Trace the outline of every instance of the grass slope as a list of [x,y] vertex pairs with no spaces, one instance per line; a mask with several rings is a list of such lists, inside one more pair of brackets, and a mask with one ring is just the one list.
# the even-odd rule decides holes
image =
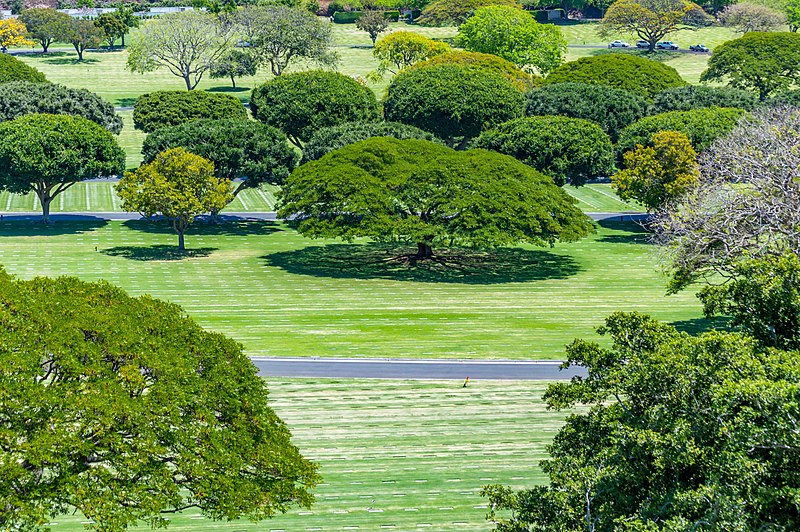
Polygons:
[[277,223],[252,223],[191,226],[186,242],[193,255],[188,258],[174,256],[175,237],[165,225],[143,222],[107,222],[94,220],[58,223],[48,228],[32,222],[0,221],[0,264],[21,277],[71,275],[90,280],[105,279],[136,294],[147,293],[182,305],[201,325],[223,332],[243,343],[249,355],[288,356],[314,356],[550,359],[563,357],[564,346],[575,337],[590,337],[605,316],[618,309],[652,313],[657,319],[702,327],[700,306],[690,290],[667,298],[654,251],[637,225],[609,223],[590,239],[549,249],[517,248],[498,250],[470,263],[412,269],[391,260],[399,252],[386,253],[380,246],[311,241]]
[[[306,456],[319,463],[324,483],[316,489],[317,501],[310,511],[296,510],[260,524],[211,522],[192,510],[172,517],[171,531],[225,530],[230,531],[378,530],[383,529],[410,530],[425,528],[432,530],[488,530],[486,501],[478,495],[483,484],[499,483],[521,488],[545,481],[537,463],[547,456],[545,448],[563,422],[564,414],[546,410],[541,398],[547,384],[538,382],[473,382],[465,389],[460,382],[435,381],[317,380],[269,380],[271,405],[292,430],[294,440]],[[82,531],[80,516],[59,517],[53,531]]]

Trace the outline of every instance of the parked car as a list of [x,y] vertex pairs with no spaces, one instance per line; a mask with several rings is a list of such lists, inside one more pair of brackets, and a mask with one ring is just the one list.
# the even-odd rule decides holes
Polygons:
[[696,52],[707,53],[709,52],[709,49],[705,46],[701,44],[696,44],[698,45],[692,45],[689,47],[690,51]]
[[676,44],[670,41],[665,41],[657,43],[656,48],[660,50],[678,50],[679,46]]
[[615,40],[608,45],[608,48],[626,48],[630,47],[630,44],[620,40]]
[[636,47],[640,49],[648,49],[650,48],[650,44],[648,41],[640,40],[636,42]]

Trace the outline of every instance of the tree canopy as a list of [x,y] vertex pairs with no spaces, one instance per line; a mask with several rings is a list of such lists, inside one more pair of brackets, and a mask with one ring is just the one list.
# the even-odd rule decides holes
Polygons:
[[753,31],[773,31],[787,23],[787,16],[782,12],[762,5],[744,2],[727,6],[723,11],[719,13],[719,19],[722,25],[734,28],[741,33],[745,33]]
[[66,115],[30,114],[0,123],[0,187],[10,192],[24,194],[32,191],[36,193],[42,208],[43,222],[49,223],[50,201],[78,181],[100,177],[117,176],[125,167],[125,153],[118,145],[113,135],[99,125],[83,117]]
[[228,52],[214,63],[210,70],[210,74],[211,78],[229,78],[233,88],[236,88],[236,78],[246,76],[256,76],[258,65],[256,60],[251,53],[235,49]]
[[185,231],[199,214],[221,211],[233,198],[231,181],[214,177],[214,166],[212,162],[181,147],[169,149],[157,155],[152,162],[143,164],[133,172],[127,172],[115,187],[118,195],[123,201],[122,208],[129,212],[138,212],[145,216],[162,215],[167,219],[178,236],[178,250],[182,253],[185,249]]
[[35,43],[27,38],[27,29],[24,24],[17,18],[7,18],[0,21],[0,47],[8,48],[15,46],[33,46]]
[[469,65],[440,64],[411,69],[400,73],[390,83],[384,103],[384,113],[387,120],[409,124],[432,133],[452,146],[463,146],[484,130],[522,115],[524,106],[524,96],[505,76],[489,70]]
[[611,140],[598,124],[586,120],[559,116],[536,116],[516,119],[502,124],[481,134],[473,143],[472,147],[488,149],[511,156],[549,176],[560,186],[568,183],[575,186],[583,185],[588,180],[608,176],[613,172],[615,155]]
[[373,54],[379,62],[378,71],[381,75],[386,72],[396,74],[401,70],[421,61],[429,60],[434,57],[450,51],[450,47],[447,43],[431,39],[415,32],[401,31],[395,31],[378,41],[373,50]]
[[754,91],[762,101],[774,94],[781,92],[798,83],[800,79],[800,63],[797,59],[800,54],[800,34],[781,32],[750,32],[739,38],[725,42],[716,48],[708,64],[708,68],[701,76],[701,81],[727,81],[731,87]]
[[95,25],[102,30],[104,38],[108,44],[109,49],[113,49],[115,41],[119,38],[121,38],[127,33],[129,29],[127,25],[116,13],[102,13],[94,22]]
[[750,92],[738,89],[701,85],[686,85],[688,86],[667,89],[655,95],[651,111],[654,114],[662,113],[670,111],[686,111],[699,108],[718,107],[732,107],[750,111],[759,103],[757,97]]
[[100,45],[104,36],[103,30],[97,26],[92,20],[77,19],[73,19],[70,29],[65,39],[71,43],[75,49],[78,56],[78,61],[83,61],[83,54],[87,49],[96,48]]
[[614,53],[582,58],[563,64],[544,79],[544,84],[570,82],[591,83],[603,85],[625,90],[647,98],[653,98],[655,94],[669,88],[687,85],[674,68],[655,61],[627,54]]
[[429,65],[445,64],[470,65],[499,73],[508,79],[521,91],[525,92],[530,90],[541,82],[541,78],[526,72],[507,60],[492,54],[455,50],[439,54],[429,59],[415,63],[408,68],[420,68]]
[[598,331],[611,339],[611,346],[577,339],[567,349],[567,365],[579,364],[588,370],[588,377],[550,385],[544,398],[550,408],[565,409],[582,404],[583,411],[570,414],[548,450],[549,458],[540,464],[550,482],[517,492],[503,486],[488,486],[485,491],[499,531],[544,530],[648,531],[665,530],[790,530],[800,528],[800,515],[796,503],[800,481],[800,437],[794,427],[800,403],[800,358],[796,353],[763,349],[755,340],[736,334],[713,332],[692,336],[640,314],[614,313]]
[[26,81],[0,83],[0,122],[11,120],[23,115],[36,113],[53,114],[64,114],[84,117],[98,124],[114,134],[119,134],[123,126],[122,119],[115,113],[113,105],[104,100],[97,95],[84,89],[75,89],[56,84],[42,83],[37,83]]
[[238,343],[218,333],[205,332],[178,306],[145,296],[136,298],[105,282],[89,283],[73,278],[14,280],[0,272],[0,396],[4,397],[0,417],[0,528],[31,531],[77,509],[91,521],[89,529],[119,532],[137,524],[167,527],[163,513],[194,507],[210,519],[265,519],[296,505],[308,507],[314,498],[310,490],[319,480],[316,465],[306,460],[292,443],[290,431],[269,406],[267,387]]
[[314,132],[320,128],[338,125],[346,122],[379,120],[380,115],[377,100],[373,91],[352,78],[336,72],[316,71],[308,71],[284,75],[273,79],[255,88],[252,93],[250,109],[254,118],[283,131],[292,143],[302,148],[303,143],[309,140]]
[[706,15],[702,8],[693,2],[686,0],[616,0],[610,6],[601,22],[601,33],[605,35],[614,35],[622,32],[636,34],[640,39],[649,43],[650,50],[654,50],[657,43],[669,34],[680,30],[682,25],[704,25],[712,23],[712,19]]
[[300,234],[313,238],[339,237],[349,241],[364,236],[385,242],[405,242],[417,245],[416,259],[432,258],[434,246],[461,245],[490,248],[523,242],[536,245],[550,245],[558,241],[575,241],[593,231],[592,222],[574,205],[575,201],[547,177],[510,157],[484,150],[458,152],[439,144],[417,139],[401,140],[383,137],[374,138],[349,145],[299,167],[286,181],[279,195],[279,217],[293,220]]
[[388,29],[389,25],[389,22],[383,12],[379,10],[369,10],[357,19],[355,23],[357,28],[368,33],[374,46],[379,35]]
[[68,14],[60,12],[52,8],[41,8],[37,7],[24,10],[19,17],[20,21],[24,24],[28,32],[28,36],[38,42],[42,47],[44,53],[47,53],[50,45],[54,42],[62,39],[69,34],[72,23],[72,19]]
[[41,72],[23,62],[8,54],[0,54],[0,83],[5,83],[15,81],[27,81],[41,83],[46,83],[47,80]]
[[298,157],[295,151],[288,143],[285,134],[272,127],[250,120],[228,119],[202,119],[175,126],[159,129],[147,136],[142,147],[143,162],[150,163],[161,153],[171,148],[181,147],[190,152],[210,160],[214,166],[214,173],[218,178],[230,180],[241,179],[234,192],[234,196],[246,188],[255,188],[264,183],[280,185],[296,166]]
[[558,115],[589,120],[598,123],[615,141],[621,130],[648,114],[648,103],[643,97],[624,90],[597,84],[567,82],[549,84],[527,93],[526,114],[530,116],[551,115]]
[[413,126],[395,122],[348,122],[336,126],[326,127],[318,129],[303,147],[303,162],[315,160],[330,152],[351,144],[374,137],[391,137],[399,139],[416,139],[440,142],[434,135]]
[[479,8],[487,6],[508,6],[518,8],[522,7],[518,0],[434,0],[423,9],[421,14],[415,21],[421,25],[442,26],[452,25],[459,26],[465,22]]
[[236,119],[247,120],[247,111],[239,100],[235,97],[230,95],[200,91],[187,92],[183,91],[157,91],[139,96],[134,103],[133,120],[136,128],[149,133],[163,127],[180,125],[193,120],[204,119]]
[[532,69],[541,74],[547,74],[559,66],[563,61],[567,45],[558,26],[539,24],[530,13],[514,7],[494,5],[477,9],[474,14],[461,25],[455,40],[456,45],[470,51],[496,55],[509,61],[521,68]]

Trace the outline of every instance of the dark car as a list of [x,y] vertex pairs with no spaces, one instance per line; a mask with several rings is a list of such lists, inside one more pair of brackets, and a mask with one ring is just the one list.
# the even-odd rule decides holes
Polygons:
[[708,53],[709,49],[705,46],[701,44],[696,44],[698,45],[692,45],[689,47],[690,51],[704,53]]
[[679,46],[676,44],[670,41],[665,41],[657,43],[656,48],[660,50],[678,50]]

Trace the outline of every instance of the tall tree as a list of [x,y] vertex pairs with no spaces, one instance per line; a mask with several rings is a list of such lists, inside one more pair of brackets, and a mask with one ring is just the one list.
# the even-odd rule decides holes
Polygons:
[[614,313],[598,331],[612,340],[603,344],[577,339],[567,349],[567,366],[575,364],[586,368],[589,376],[549,386],[544,398],[550,408],[565,409],[581,405],[583,410],[570,415],[548,449],[550,457],[540,464],[550,483],[517,492],[501,486],[487,486],[490,508],[499,531],[546,530],[583,531],[727,530],[793,530],[800,527],[800,513],[796,503],[800,474],[800,434],[795,427],[800,409],[800,358],[796,353],[764,349],[753,339],[735,334],[712,332],[693,337],[641,314]]
[[237,88],[235,78],[245,76],[255,76],[257,72],[257,62],[251,53],[237,49],[233,49],[224,55],[213,64],[210,70],[210,74],[211,78],[230,78],[233,88]]
[[187,11],[179,13],[168,14],[145,22],[133,39],[128,49],[127,67],[132,71],[142,73],[150,72],[165,67],[174,75],[184,80],[187,90],[194,89],[211,66],[230,49],[232,34],[230,27],[221,23],[219,18],[209,14],[193,11]]
[[575,205],[573,200],[549,178],[510,157],[483,150],[461,152],[424,140],[381,137],[352,144],[301,166],[287,179],[279,195],[279,217],[294,220],[300,233],[311,238],[339,237],[348,240],[364,236],[381,241],[398,241],[416,244],[417,252],[411,260],[432,259],[436,245],[463,245],[490,248],[525,242],[536,245],[550,245],[558,241],[575,241],[594,231],[590,221]]
[[5,48],[16,46],[32,46],[36,43],[26,38],[28,31],[24,24],[17,18],[9,18],[0,21],[0,47]]
[[744,2],[728,6],[718,16],[720,21],[724,26],[731,27],[742,33],[754,31],[773,31],[778,29],[787,23],[786,15],[782,12],[762,5]]
[[563,61],[567,46],[566,42],[558,26],[539,24],[531,14],[523,10],[507,6],[490,6],[477,9],[474,15],[461,25],[455,41],[456,45],[470,51],[496,55],[514,63],[521,68],[534,70],[541,74],[546,74],[558,67]]
[[708,68],[701,76],[701,81],[727,81],[731,87],[754,91],[762,101],[774,94],[786,90],[800,80],[800,63],[797,59],[800,54],[800,36],[796,33],[774,32],[750,32],[739,38],[724,43],[717,47],[709,61]]
[[117,176],[125,167],[125,154],[111,134],[96,123],[82,117],[66,115],[30,114],[0,124],[0,183],[0,187],[13,193],[26,193],[33,191],[37,196],[41,205],[43,223],[50,223],[50,206],[53,199],[79,181],[100,177]]
[[368,33],[372,42],[374,47],[378,36],[388,28],[389,24],[387,19],[384,15],[383,11],[375,10],[370,10],[357,19],[356,24],[357,28]]
[[161,215],[167,219],[178,236],[178,252],[185,252],[185,231],[199,214],[221,211],[233,198],[231,181],[214,177],[214,164],[209,160],[177,147],[165,151],[156,156],[153,162],[141,165],[136,171],[126,173],[116,186],[116,192],[123,201],[122,209],[131,212],[139,212],[146,216]]
[[82,62],[84,51],[88,49],[97,48],[100,44],[105,36],[104,30],[96,25],[94,21],[82,19],[73,19],[72,24],[67,39],[74,47],[78,55],[78,60]]
[[601,34],[606,35],[612,35],[622,32],[628,32],[636,34],[639,38],[649,43],[650,50],[654,50],[657,43],[669,34],[678,31],[682,25],[698,25],[709,24],[711,20],[698,5],[687,0],[616,0],[608,9],[601,23]]
[[[129,4],[121,4],[114,13],[127,27],[128,29],[140,27],[141,19],[135,15],[135,12],[133,6]],[[126,31],[121,34],[121,45],[125,47],[125,36],[128,32]]]
[[102,13],[94,22],[95,25],[102,30],[105,39],[108,44],[109,49],[113,50],[115,42],[118,38],[123,38],[128,31],[128,27],[122,19],[122,18],[115,13]]
[[386,72],[396,74],[401,70],[421,61],[424,61],[436,56],[450,51],[450,46],[446,43],[434,40],[414,32],[402,31],[396,31],[383,38],[374,46],[373,54],[379,62],[378,72],[381,76]]
[[7,530],[40,530],[42,524],[78,510],[90,520],[86,529],[119,532],[140,523],[165,528],[170,521],[164,516],[191,507],[212,519],[266,519],[293,506],[309,507],[313,499],[311,488],[320,481],[316,465],[306,460],[292,443],[289,430],[268,404],[268,389],[239,344],[223,335],[202,330],[180,307],[146,296],[134,298],[106,282],[89,283],[70,277],[15,280],[2,271],[0,278],[0,396],[4,397],[0,418],[0,528]]
[[24,10],[19,17],[28,30],[28,35],[42,46],[44,53],[47,53],[49,47],[53,42],[63,39],[69,32],[71,27],[72,19],[69,15],[62,13],[51,8],[33,8]]

